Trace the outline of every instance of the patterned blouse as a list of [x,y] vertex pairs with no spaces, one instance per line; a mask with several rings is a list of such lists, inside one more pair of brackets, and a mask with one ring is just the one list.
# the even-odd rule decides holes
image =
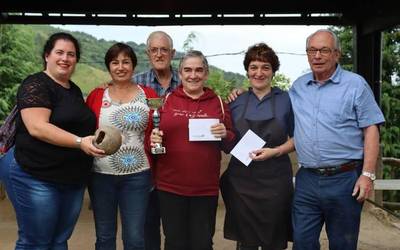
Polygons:
[[146,103],[146,95],[142,88],[139,87],[140,91],[130,102],[121,104],[113,101],[112,100],[109,95],[109,89],[106,89],[103,96],[102,105],[99,118],[99,127],[106,126],[112,126],[121,130],[123,136],[121,148],[114,154],[101,158],[95,158],[93,171],[104,174],[121,175],[131,174],[141,172],[149,169],[150,165],[146,156],[144,148],[144,143],[145,131],[148,123],[149,115],[149,108]]

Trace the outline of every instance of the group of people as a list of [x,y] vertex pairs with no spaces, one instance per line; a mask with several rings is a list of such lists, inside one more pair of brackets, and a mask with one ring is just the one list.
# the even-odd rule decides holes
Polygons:
[[[116,250],[117,216],[120,212],[124,250],[161,250],[160,219],[165,237],[164,250],[212,250],[219,190],[226,206],[224,237],[237,242],[237,250],[286,249],[288,241],[293,241],[293,249],[319,249],[319,238],[322,225],[326,225],[330,250],[356,249],[363,201],[372,193],[379,138],[378,126],[384,122],[384,118],[367,83],[361,76],[343,69],[339,66],[340,44],[335,34],[328,30],[319,30],[307,37],[306,49],[311,72],[299,77],[288,92],[272,86],[272,80],[280,65],[277,55],[266,43],[258,43],[248,48],[243,63],[250,85],[248,91],[235,89],[229,97],[229,106],[206,85],[210,67],[206,58],[200,51],[190,50],[182,57],[177,70],[172,68],[171,63],[175,53],[171,37],[163,31],[152,32],[147,39],[147,53],[151,66],[149,71],[133,75],[138,59],[131,47],[123,43],[115,43],[105,54],[105,63],[112,80],[109,84],[94,89],[84,102],[81,91],[70,79],[80,56],[79,43],[68,33],[54,33],[46,43],[43,51],[44,71],[28,76],[20,86],[17,96],[18,111],[16,143],[0,161],[0,175],[16,213],[19,231],[15,249],[50,250],[65,250],[79,215],[86,185],[90,195],[96,230],[96,250]],[[265,146],[248,153],[252,161],[248,167],[232,156],[227,169],[220,178],[221,149],[228,154],[249,129],[266,142]],[[104,126],[114,126],[122,132],[122,145],[115,154],[107,155],[92,144],[94,129]],[[216,140],[195,141],[190,138],[190,121],[205,118],[215,119],[209,130]],[[159,111],[161,118],[158,128],[153,126],[152,111],[145,100],[162,96],[165,102]],[[299,167],[293,186],[292,167],[288,154],[296,149]],[[160,143],[167,149],[165,154],[151,155],[150,148]]]

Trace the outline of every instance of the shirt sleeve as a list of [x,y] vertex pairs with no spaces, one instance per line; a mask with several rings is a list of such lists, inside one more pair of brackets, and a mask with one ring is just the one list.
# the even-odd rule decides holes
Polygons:
[[38,107],[42,107],[51,109],[52,107],[51,101],[50,90],[47,83],[35,76],[31,76],[24,80],[19,89],[17,95],[17,105],[20,110],[25,108]]
[[365,81],[356,97],[355,104],[356,111],[358,122],[358,127],[363,128],[373,125],[377,124],[378,125],[384,123],[385,121],[383,114],[375,100],[372,91]]

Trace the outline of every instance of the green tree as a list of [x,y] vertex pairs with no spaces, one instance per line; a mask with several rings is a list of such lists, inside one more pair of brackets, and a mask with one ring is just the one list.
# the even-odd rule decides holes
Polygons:
[[226,99],[230,92],[232,88],[232,83],[224,79],[224,75],[222,70],[214,69],[215,70],[210,70],[209,76],[208,77],[207,86],[214,90],[217,94],[221,96],[222,99]]
[[188,35],[186,39],[184,41],[183,46],[183,50],[186,52],[194,49],[193,43],[196,41],[197,41],[197,36],[195,32],[193,31],[191,31]]
[[33,38],[26,32],[21,32],[15,25],[0,25],[0,122],[2,122],[9,112],[15,103],[16,90],[23,79],[28,75],[34,72],[38,68],[35,62],[33,52],[32,54],[33,42]]

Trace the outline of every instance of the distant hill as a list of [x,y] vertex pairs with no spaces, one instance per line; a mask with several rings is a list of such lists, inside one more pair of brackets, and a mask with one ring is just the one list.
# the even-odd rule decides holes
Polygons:
[[[90,35],[83,32],[73,32],[64,30],[47,25],[17,25],[19,33],[27,37],[33,37],[34,41],[34,47],[31,52],[35,54],[34,58],[36,59],[37,70],[41,70],[42,66],[41,55],[43,46],[46,40],[52,33],[64,31],[72,34],[79,40],[81,47],[81,60],[77,67],[72,79],[75,82],[79,85],[84,93],[88,93],[94,87],[109,80],[110,78],[104,63],[104,56],[109,47],[119,41],[115,40],[110,41],[102,39],[98,39]],[[146,46],[145,44],[138,44],[133,41],[129,41],[128,44],[133,48],[138,58],[138,64],[134,72],[141,72],[147,70],[149,67],[148,59],[145,52]],[[212,66],[210,70],[217,70],[223,73],[224,80],[230,83],[232,87],[241,86],[246,79],[243,75],[231,72],[227,72]],[[176,57],[177,59],[184,54],[181,52],[177,52]],[[173,64],[177,65],[178,60],[174,60]]]

